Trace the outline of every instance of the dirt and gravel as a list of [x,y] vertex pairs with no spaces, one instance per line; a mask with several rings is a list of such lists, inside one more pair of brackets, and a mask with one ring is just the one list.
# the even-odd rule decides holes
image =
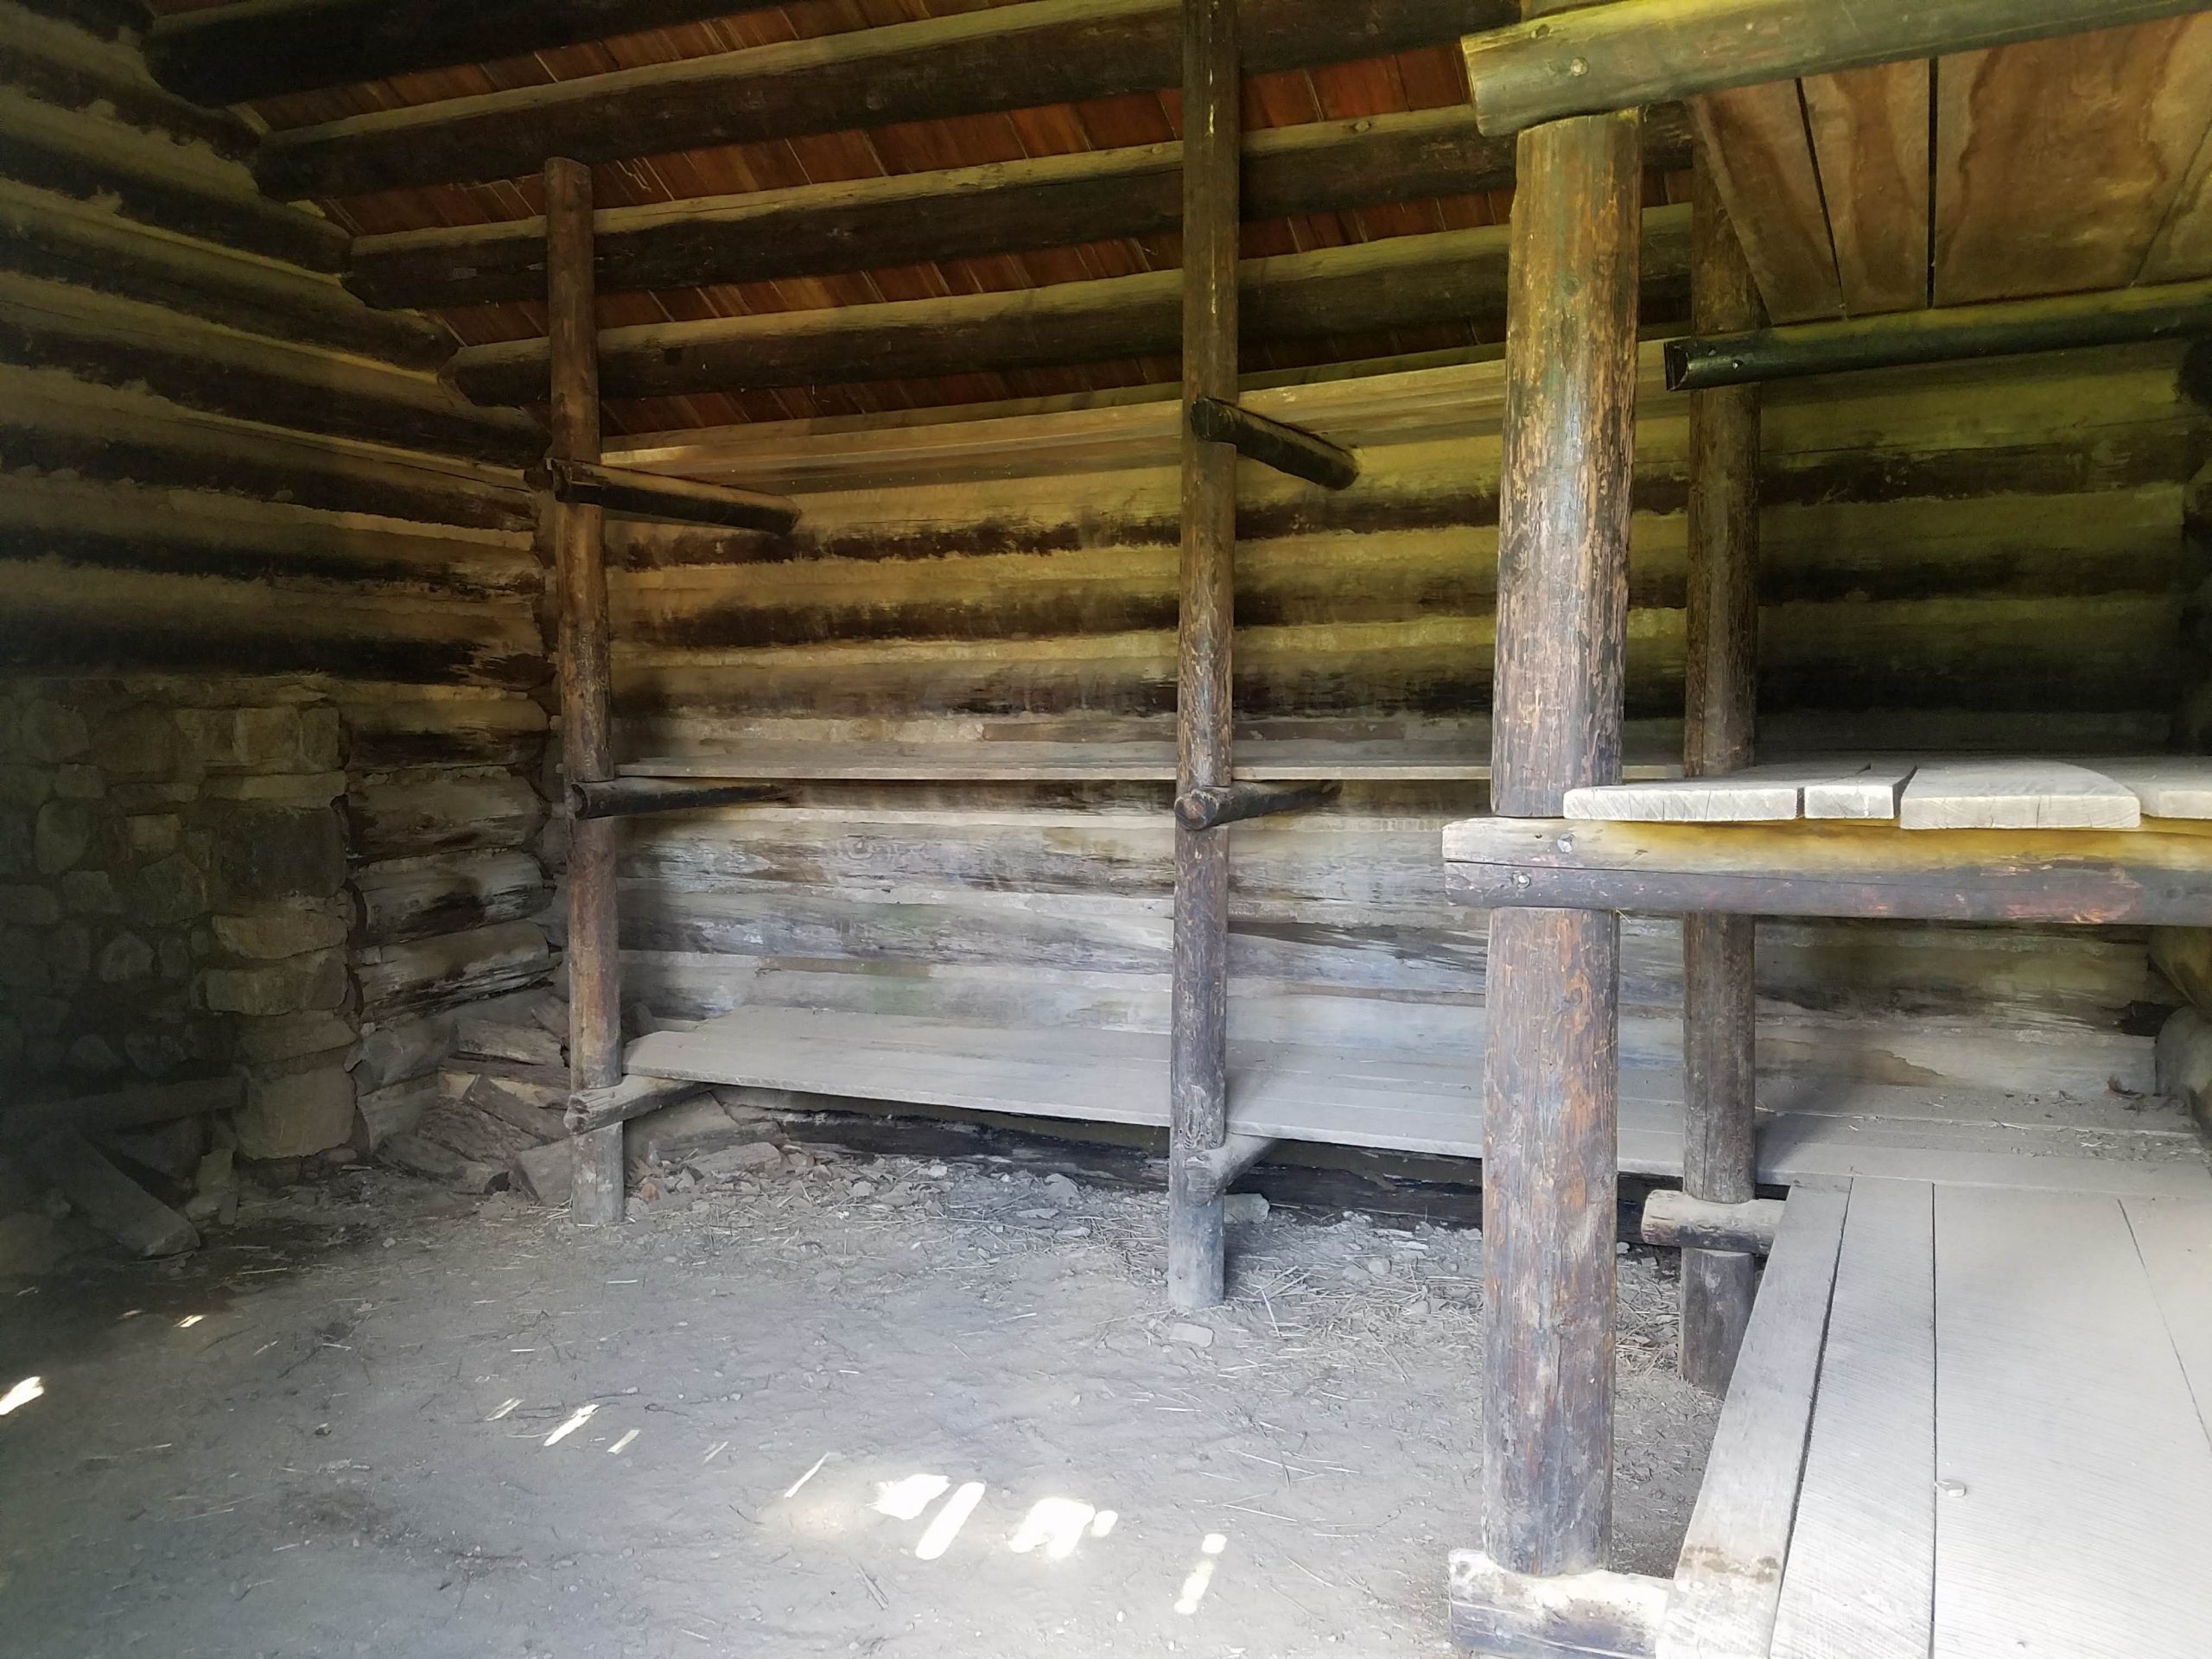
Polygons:
[[[792,1153],[774,1166],[662,1172],[622,1227],[585,1231],[509,1195],[466,1200],[390,1172],[359,1168],[247,1200],[237,1230],[168,1265],[82,1256],[42,1281],[0,1285],[0,1646],[18,1659],[351,1656],[924,1656],[964,1659],[1444,1655],[1444,1556],[1478,1531],[1480,1236],[1281,1210],[1232,1228],[1233,1300],[1195,1319],[1162,1310],[1160,1197],[1003,1166]],[[1672,1263],[1640,1249],[1623,1255],[1617,1554],[1626,1567],[1667,1571],[1694,1493],[1715,1408],[1672,1374]]]

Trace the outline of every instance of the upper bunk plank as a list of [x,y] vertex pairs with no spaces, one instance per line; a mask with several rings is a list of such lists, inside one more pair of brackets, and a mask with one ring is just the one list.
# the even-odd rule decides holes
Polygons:
[[2212,124],[2212,15],[1944,58],[1937,66],[1934,293],[1938,305],[2125,286],[2136,280]]
[[544,49],[728,15],[733,0],[258,0],[156,18],[146,41],[147,64],[160,84],[198,105],[221,105],[431,69],[506,59]]
[[[1175,352],[1179,345],[1179,273],[1160,271],[1007,291],[602,329],[600,342],[603,391],[609,397],[672,396],[734,386],[767,387],[1067,363]],[[1291,338],[1503,316],[1505,306],[1509,232],[1504,226],[1483,226],[1243,261],[1238,270],[1245,340]],[[533,338],[462,349],[449,365],[454,385],[478,404],[516,405],[542,397],[546,345]],[[1658,207],[1645,213],[1643,264],[1647,314],[1678,315],[1688,269],[1688,207]]]
[[1448,893],[1456,902],[1484,907],[1574,906],[1665,914],[1707,911],[1764,915],[2074,925],[2212,925],[2212,828],[2169,821],[2139,830],[1918,830],[1880,823],[1681,825],[1482,818],[1452,823],[1444,833]]
[[2009,830],[2013,829],[2135,830],[2141,823],[2141,807],[2133,791],[2094,771],[2062,762],[1967,762],[1921,765],[1904,790],[1898,810],[1898,824],[1907,830]]
[[1805,111],[1796,83],[1788,81],[1719,92],[1692,100],[1688,107],[1700,152],[1740,239],[1771,321],[1788,322],[1839,316],[1843,311],[1842,289]]
[[[602,210],[597,216],[598,285],[607,292],[755,281],[1173,232],[1180,224],[1181,144],[1167,142]],[[1503,188],[1512,181],[1512,143],[1481,136],[1470,110],[1450,107],[1262,130],[1246,135],[1242,198],[1246,219],[1268,219]],[[363,237],[354,242],[346,283],[369,302],[387,307],[440,307],[543,296],[544,287],[542,222],[528,219]],[[1648,115],[1647,159],[1655,168],[1688,165],[1687,114],[1672,105]]]
[[1919,308],[1929,302],[1929,99],[1933,67],[1924,60],[1807,78],[1801,86],[1845,310],[1853,316]]
[[[257,155],[256,173],[273,196],[347,196],[404,186],[520,177],[551,153],[593,162],[1160,91],[1180,83],[1179,0],[1026,0],[1025,3],[792,41],[346,118],[272,135]],[[1324,8],[1299,0],[1250,0],[1243,19],[1246,73],[1258,75],[1443,44],[1516,15],[1510,0],[1368,0]]]

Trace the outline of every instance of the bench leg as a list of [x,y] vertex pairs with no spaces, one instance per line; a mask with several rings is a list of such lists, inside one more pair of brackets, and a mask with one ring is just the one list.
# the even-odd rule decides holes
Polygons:
[[1170,1304],[1184,1311],[1215,1306],[1225,1289],[1224,1209],[1213,1163],[1227,1140],[1226,1078],[1228,836],[1220,830],[1192,831],[1178,826],[1177,835],[1178,897],[1174,921],[1168,1237],[1168,1286]]

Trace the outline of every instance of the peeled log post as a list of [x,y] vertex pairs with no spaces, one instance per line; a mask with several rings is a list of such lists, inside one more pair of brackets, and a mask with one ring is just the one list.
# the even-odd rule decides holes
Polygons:
[[[1240,86],[1236,0],[1184,0],[1184,264],[1182,281],[1183,390],[1178,709],[1178,796],[1232,783],[1231,639],[1234,588],[1236,449],[1198,436],[1186,413],[1201,398],[1235,402],[1237,395],[1237,284]],[[1172,991],[1168,1291],[1174,1307],[1196,1310],[1219,1303],[1224,1292],[1224,1204],[1209,1160],[1226,1141],[1229,838],[1177,823]]]
[[[1756,387],[1737,386],[1691,395],[1684,772],[1693,778],[1738,771],[1754,760],[1758,667],[1760,406]],[[1684,917],[1685,1191],[1694,1198],[1735,1205],[1753,1198],[1755,1176],[1756,918],[1748,916],[1694,914]],[[1752,1307],[1757,1262],[1749,1254],[1686,1248],[1682,1259],[1679,1367],[1687,1381],[1714,1393],[1725,1393]],[[1694,178],[1692,246],[1693,321],[1700,334],[1756,327],[1764,317],[1749,265],[1703,156]]]
[[[1519,145],[1507,355],[1493,736],[1493,810],[1518,817],[1557,814],[1567,789],[1620,779],[1636,359],[1641,118],[1634,112],[1559,123],[1522,134]],[[1484,1162],[1485,1260],[1484,1554],[1503,1572],[1549,1577],[1603,1567],[1611,1527],[1618,1075],[1618,918],[1601,910],[1501,910],[1491,918]]]
[[[588,167],[556,158],[544,165],[551,376],[551,459],[595,463],[600,453],[596,323],[594,315],[592,182]],[[571,783],[604,782],[613,776],[608,603],[605,577],[602,509],[592,504],[556,501],[550,511],[561,605],[559,660],[563,770]],[[578,819],[572,825],[568,877],[571,1086],[578,1092],[610,1087],[621,1077],[616,825],[603,819]],[[570,1217],[585,1225],[619,1223],[623,1216],[625,1178],[620,1126],[576,1137]]]

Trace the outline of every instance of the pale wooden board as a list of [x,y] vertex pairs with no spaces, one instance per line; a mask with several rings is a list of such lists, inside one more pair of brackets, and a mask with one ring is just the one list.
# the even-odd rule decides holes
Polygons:
[[2084,1196],[2042,1196],[1944,1187],[1936,1192],[1938,1531],[1932,1653],[1936,1659],[2047,1655],[2073,1659],[2194,1659],[2212,1628],[2212,1573],[2205,1570],[2205,1541],[2212,1538],[2212,1451],[2120,1203]]
[[1803,816],[1808,819],[1890,821],[1897,817],[1900,796],[1916,767],[1913,763],[1875,760],[1860,769],[1821,780],[1807,782],[1803,795]]
[[2144,817],[2204,820],[2212,819],[2212,758],[2176,756],[2107,760],[2101,758],[2085,763],[2137,796]]
[[2140,827],[2142,810],[2135,794],[2101,772],[2064,762],[2042,760],[1977,760],[1929,763],[1917,769],[1900,796],[1898,823],[1907,830],[2009,830],[2037,829],[2130,830]]
[[1802,1191],[1792,1193],[1764,1274],[1684,1541],[1673,1595],[1657,1645],[1657,1659],[1766,1659],[1774,1628],[1847,1203],[1846,1192]]
[[1826,819],[1887,819],[1895,817],[1898,792],[1914,771],[1911,762],[1847,757],[1815,761],[1762,765],[1721,776],[1635,782],[1571,789],[1565,797],[1563,817],[1575,819],[1621,822],[1736,823],[1792,821],[1801,817]]
[[1804,79],[1800,82],[1846,308],[1854,316],[1925,308],[1929,291],[1929,103],[1932,67],[1927,60],[1911,60]]
[[2212,1199],[2131,1198],[2123,1205],[2145,1271],[2197,1409],[2200,1424],[2212,1433]]
[[1836,259],[1798,86],[1793,80],[1725,90],[1691,99],[1688,103],[1700,154],[1709,165],[1772,321],[1779,323],[1838,317],[1844,309]]
[[[1166,1122],[1166,1038],[1158,1032],[1071,1026],[1037,1029],[957,1022],[918,1016],[760,1006],[741,1007],[687,1029],[657,1033],[632,1044],[626,1063],[630,1072],[1001,1113],[1156,1126]],[[1837,1084],[1822,1092],[1819,1116],[1770,1117],[1761,1133],[1760,1179],[1774,1183],[1834,1182],[1862,1173],[2133,1194],[2212,1193],[2212,1177],[2195,1142],[2158,1131],[2126,1138],[2084,1111],[2085,1130],[2000,1122],[2006,1099],[1993,1092],[1971,1102],[1913,1103],[1916,1092],[1894,1085]],[[1483,1154],[1482,1057],[1273,1041],[1235,1041],[1230,1050],[1231,1127],[1238,1131],[1327,1144],[1478,1159]],[[1678,1176],[1681,1165],[1681,1082],[1678,1069],[1625,1066],[1620,1077],[1620,1166],[1629,1173]]]
[[1935,1549],[1935,1388],[1933,1189],[1924,1182],[1853,1181],[1804,1468],[1776,1623],[1774,1659],[1926,1659],[1931,1624]]

